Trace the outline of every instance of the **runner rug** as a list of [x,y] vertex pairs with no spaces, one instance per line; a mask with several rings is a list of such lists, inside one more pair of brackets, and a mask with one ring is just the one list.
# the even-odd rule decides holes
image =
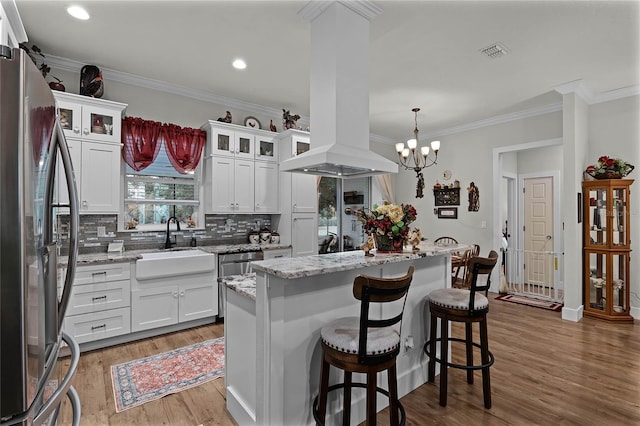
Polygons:
[[545,309],[554,311],[559,312],[564,304],[555,302],[537,299],[531,298],[515,295],[508,294],[506,295],[500,295],[496,297],[496,300],[501,300],[524,305]]
[[224,336],[216,339],[210,340],[163,353],[112,366],[111,371],[116,411],[119,412],[207,382],[223,376],[224,372]]

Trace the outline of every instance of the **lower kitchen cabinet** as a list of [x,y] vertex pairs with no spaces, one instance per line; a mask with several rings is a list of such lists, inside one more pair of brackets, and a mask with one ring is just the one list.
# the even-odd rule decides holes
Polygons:
[[132,319],[132,331],[134,332],[156,328],[207,317],[212,317],[218,314],[218,289],[214,282],[213,273],[206,277],[206,282],[179,285],[166,282],[146,288],[135,289],[131,291]]
[[294,257],[314,255],[318,253],[317,238],[313,238],[310,234],[311,232],[317,234],[317,215],[313,213],[306,214],[292,214],[292,231],[291,235],[292,255]]
[[131,322],[130,318],[131,312],[130,307],[113,309],[93,313],[70,316],[65,317],[64,328],[66,332],[72,335],[79,344],[122,335],[131,333]]
[[130,310],[130,291],[131,287],[129,263],[112,263],[114,264],[81,266],[77,269],[64,322],[64,330],[75,338],[78,343],[84,343],[131,333]]

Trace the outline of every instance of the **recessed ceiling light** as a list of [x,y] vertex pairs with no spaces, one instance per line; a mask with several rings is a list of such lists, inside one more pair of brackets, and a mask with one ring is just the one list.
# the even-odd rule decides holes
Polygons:
[[241,70],[246,68],[247,66],[245,61],[241,59],[235,59],[232,64],[234,68]]
[[67,8],[67,12],[72,16],[78,19],[83,20],[87,20],[91,17],[90,16],[87,11],[83,8],[79,6],[71,6]]

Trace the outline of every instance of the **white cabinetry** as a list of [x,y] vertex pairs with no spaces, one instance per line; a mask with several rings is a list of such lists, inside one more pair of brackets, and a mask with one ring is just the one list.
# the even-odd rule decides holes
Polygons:
[[[58,113],[65,132],[70,149],[75,178],[78,189],[80,205],[80,213],[119,213],[121,198],[121,121],[126,105],[114,102],[60,92],[54,92],[59,109]],[[58,202],[62,204],[68,203],[67,184],[61,169],[61,161],[58,161]]]
[[207,132],[207,144],[205,149],[204,186],[204,204],[206,213],[277,213],[279,208],[278,197],[278,183],[277,146],[272,133],[214,121],[209,121],[200,127]]
[[207,168],[212,168],[205,179],[205,191],[211,196],[204,199],[208,199],[207,210],[211,212],[222,213],[245,213],[253,211],[254,197],[254,162],[249,160],[245,160],[228,157],[222,157],[214,156],[210,158]]
[[15,2],[11,1],[2,1],[0,4],[0,44],[14,48],[18,47],[20,42],[27,42],[27,36],[16,6]]
[[267,162],[255,161],[255,196],[254,211],[257,213],[273,213],[278,211],[279,204],[278,185],[279,178],[278,173],[278,164],[273,162]]
[[64,322],[64,329],[75,338],[78,343],[84,343],[131,333],[130,314],[130,263],[112,263],[114,264],[81,266],[77,268],[68,308]]
[[[281,243],[291,243],[293,257],[317,254],[318,250],[317,223],[317,177],[313,175],[307,175],[298,173],[280,172],[280,205],[281,213],[279,221],[278,230],[281,236]],[[279,142],[280,154],[280,162],[309,150],[310,142],[310,133],[291,129],[280,133],[276,137]]]
[[263,250],[263,260],[265,260],[277,258],[287,258],[291,257],[291,249],[289,248],[281,248],[277,249],[269,249]]
[[172,277],[143,281],[134,280],[134,285],[131,292],[132,326],[133,332],[157,328],[202,318],[213,317],[218,314],[218,287],[215,281],[215,272],[203,274],[195,274],[182,277]]

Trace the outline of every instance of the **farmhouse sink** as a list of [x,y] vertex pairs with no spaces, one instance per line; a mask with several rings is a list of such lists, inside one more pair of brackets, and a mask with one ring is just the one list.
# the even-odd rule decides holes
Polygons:
[[142,254],[142,259],[136,260],[136,278],[139,280],[145,280],[175,276],[181,276],[212,272],[215,270],[215,255],[196,249],[188,250],[151,252]]

